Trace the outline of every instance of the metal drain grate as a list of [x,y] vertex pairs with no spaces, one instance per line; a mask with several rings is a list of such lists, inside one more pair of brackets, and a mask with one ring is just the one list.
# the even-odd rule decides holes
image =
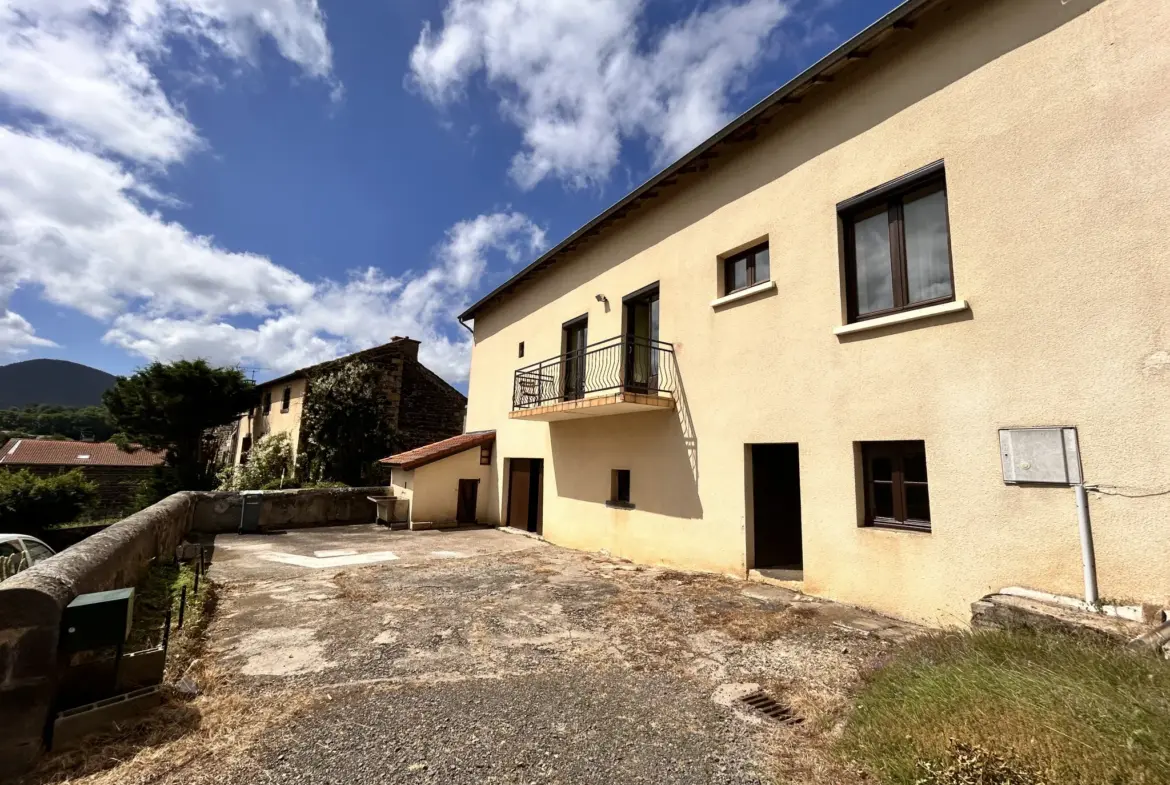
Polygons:
[[758,690],[742,697],[738,700],[751,710],[775,722],[786,725],[793,725],[803,722],[803,718],[795,714],[791,708],[778,702],[764,691]]

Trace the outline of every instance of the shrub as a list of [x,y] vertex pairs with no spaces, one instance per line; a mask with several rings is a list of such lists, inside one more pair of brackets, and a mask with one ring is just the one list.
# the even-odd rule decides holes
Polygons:
[[258,440],[250,452],[247,463],[223,470],[219,475],[220,481],[219,489],[232,491],[276,489],[293,486],[293,448],[288,433],[282,432],[267,435]]
[[73,521],[97,501],[97,486],[87,480],[78,468],[69,472],[48,477],[39,477],[26,470],[14,472],[0,471],[0,531],[7,533],[36,533],[48,526]]

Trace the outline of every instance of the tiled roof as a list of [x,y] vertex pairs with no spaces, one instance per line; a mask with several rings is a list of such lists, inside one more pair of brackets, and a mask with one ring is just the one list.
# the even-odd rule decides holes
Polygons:
[[114,443],[79,442],[33,439],[10,439],[0,450],[0,465],[112,466],[136,466],[149,467],[163,464],[165,453],[141,449],[131,452],[122,451]]
[[471,432],[427,445],[380,460],[380,463],[407,470],[411,470],[481,445],[493,442],[495,437],[495,430]]

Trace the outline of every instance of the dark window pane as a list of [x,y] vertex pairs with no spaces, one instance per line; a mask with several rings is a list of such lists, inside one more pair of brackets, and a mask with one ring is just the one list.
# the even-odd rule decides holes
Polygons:
[[909,299],[911,303],[948,297],[953,293],[950,270],[945,191],[939,190],[924,196],[904,203],[903,211]]
[[927,482],[927,473],[925,453],[916,449],[912,449],[903,455],[904,479],[908,481],[921,482]]
[[616,501],[628,503],[630,499],[630,470],[617,470],[617,478]]
[[766,247],[756,253],[755,258],[755,270],[754,281],[758,283],[766,281],[770,279],[770,260],[769,249]]
[[894,515],[893,493],[892,484],[879,482],[873,483],[873,493],[874,507],[873,512],[876,517],[892,519]]
[[865,314],[890,308],[894,306],[889,234],[888,214],[884,211],[854,224],[854,241],[858,314]]
[[908,484],[905,486],[907,518],[913,520],[930,522],[930,513],[928,493],[928,486]]
[[748,286],[747,271],[747,257],[741,257],[727,262],[731,267],[731,271],[729,275],[729,288],[733,291]]
[[892,478],[892,464],[890,459],[886,457],[878,457],[871,460],[871,465],[872,479],[876,481],[890,481]]

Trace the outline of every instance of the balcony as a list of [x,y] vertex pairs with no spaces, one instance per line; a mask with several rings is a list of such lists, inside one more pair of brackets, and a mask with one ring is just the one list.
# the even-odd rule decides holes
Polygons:
[[675,360],[672,344],[640,337],[619,336],[584,347],[515,371],[511,419],[550,421],[619,414],[674,410],[677,389]]

